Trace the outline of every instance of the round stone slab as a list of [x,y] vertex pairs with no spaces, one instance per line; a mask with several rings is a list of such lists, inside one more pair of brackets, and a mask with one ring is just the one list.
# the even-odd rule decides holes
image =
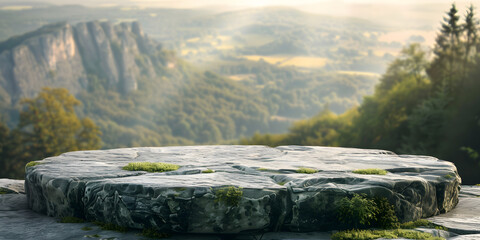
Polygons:
[[[198,233],[232,233],[285,230],[294,231],[309,231],[335,229],[336,211],[339,201],[356,193],[364,193],[371,197],[383,197],[393,204],[400,221],[408,221],[431,216],[451,210],[458,202],[459,187],[461,180],[453,163],[431,157],[398,155],[388,151],[345,148],[288,146],[272,148],[263,146],[230,146],[207,146],[139,148],[71,152],[39,161],[36,166],[27,167],[25,185],[29,207],[38,212],[57,217],[75,216],[90,220],[110,223],[131,228],[152,228],[160,231]],[[157,162],[177,164],[181,167],[175,171],[159,173],[150,173],[143,171],[129,171],[121,169],[131,162]],[[387,175],[368,175],[352,173],[355,169],[377,168],[387,170]],[[235,201],[230,201],[224,194],[230,190],[236,192]],[[296,172],[301,168],[310,168],[318,171],[310,174]],[[214,173],[205,173],[209,168]]]

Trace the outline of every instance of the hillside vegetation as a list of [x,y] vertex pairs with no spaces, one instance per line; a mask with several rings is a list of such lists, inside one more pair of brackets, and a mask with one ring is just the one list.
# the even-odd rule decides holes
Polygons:
[[477,35],[478,23],[475,17],[473,7],[467,9],[467,14],[461,19],[454,4],[446,16],[436,42],[431,61],[427,53],[418,45],[414,44],[404,49],[399,57],[392,62],[376,87],[374,94],[365,98],[360,106],[338,116],[327,109],[310,119],[299,121],[291,126],[289,133],[280,135],[256,134],[251,138],[242,140],[242,144],[263,144],[273,146],[291,144],[337,146],[388,149],[398,153],[432,155],[455,163],[464,182],[468,184],[480,182],[479,174],[480,168],[480,98],[478,92],[480,88],[480,60],[478,52],[479,42]]

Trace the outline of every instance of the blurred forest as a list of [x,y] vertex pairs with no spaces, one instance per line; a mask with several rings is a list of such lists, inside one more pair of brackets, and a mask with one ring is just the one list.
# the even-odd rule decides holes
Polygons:
[[[480,42],[477,36],[478,23],[472,5],[463,16],[453,5],[446,15],[432,52],[417,43],[407,45],[396,58],[394,53],[406,42],[387,42],[379,39],[390,30],[376,23],[355,19],[320,16],[286,8],[274,8],[217,13],[208,10],[140,9],[109,8],[109,10],[74,6],[50,6],[28,9],[28,15],[0,10],[0,39],[33,30],[45,24],[57,22],[69,16],[71,22],[105,18],[119,22],[132,18],[144,20],[146,31],[165,45],[137,55],[132,62],[140,70],[137,90],[127,93],[110,86],[101,72],[94,70],[88,72],[87,86],[71,94],[65,89],[44,88],[36,97],[24,99],[16,105],[7,104],[8,93],[0,92],[0,177],[23,178],[25,163],[68,151],[105,148],[205,144],[232,144],[242,137],[241,144],[282,145],[318,145],[385,149],[404,154],[424,154],[455,162],[465,183],[480,183],[480,157],[480,80]],[[0,43],[0,53],[9,49],[13,39],[36,37],[37,31]],[[425,42],[422,36],[410,36],[418,42]],[[112,50],[119,52],[119,46],[111,42]],[[155,78],[148,72],[154,69]]]
[[260,144],[274,146],[291,144],[333,146],[385,149],[404,154],[432,155],[455,163],[465,184],[472,184],[480,182],[480,105],[480,63],[478,31],[478,21],[475,17],[474,6],[469,7],[463,17],[453,4],[445,17],[433,51],[432,57],[416,43],[405,48],[397,59],[392,62],[376,87],[374,95],[366,97],[361,105],[339,115],[333,113],[327,108],[313,118],[296,122],[285,135],[255,134],[252,138],[242,139],[241,144]]

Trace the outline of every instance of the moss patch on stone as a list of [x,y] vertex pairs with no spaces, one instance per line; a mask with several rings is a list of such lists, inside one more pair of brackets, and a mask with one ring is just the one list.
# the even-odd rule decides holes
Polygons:
[[97,234],[93,234],[95,235],[86,235],[83,237],[88,238],[100,238],[101,236]]
[[351,172],[358,174],[373,175],[386,175],[388,173],[387,171],[383,169],[374,168],[371,168],[367,169],[358,169]]
[[84,219],[76,217],[70,216],[66,216],[68,217],[64,217],[59,221],[57,222],[61,223],[84,223],[85,221]]
[[7,194],[12,192],[8,190],[9,189],[1,188],[0,186],[0,194]]
[[415,229],[415,228],[424,226],[426,227],[431,225],[432,223],[429,221],[425,219],[419,219],[419,220],[402,223],[400,226],[400,228],[405,229]]
[[216,203],[221,202],[225,203],[228,206],[238,206],[239,203],[243,195],[243,189],[238,187],[232,186],[228,187],[221,188],[215,191],[215,195],[216,197],[215,201]]
[[42,164],[42,163],[35,161],[32,161],[28,162],[25,166],[25,168],[27,168]]
[[295,171],[298,173],[311,174],[319,172],[318,171],[318,170],[310,168],[300,168]]
[[89,231],[93,229],[90,227],[82,227],[81,230],[85,231]]
[[180,168],[180,166],[178,165],[168,163],[152,162],[132,162],[122,168],[123,170],[134,171],[138,171],[157,172],[161,172],[174,171]]
[[214,173],[215,171],[211,169],[206,169],[208,170],[203,170],[202,173]]
[[440,237],[435,237],[429,233],[425,233],[412,230],[398,229],[392,230],[351,230],[336,232],[330,237],[334,240],[365,240],[383,238],[392,239],[401,238],[414,239],[437,240],[446,240]]

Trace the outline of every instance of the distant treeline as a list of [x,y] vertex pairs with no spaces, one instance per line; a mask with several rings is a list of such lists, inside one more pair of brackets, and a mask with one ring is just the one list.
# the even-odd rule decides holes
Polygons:
[[473,6],[468,8],[464,17],[460,15],[453,4],[443,22],[433,50],[433,58],[429,58],[428,53],[416,44],[406,47],[398,58],[392,62],[376,87],[374,94],[365,98],[361,105],[341,115],[336,115],[327,109],[311,119],[296,122],[290,129],[289,133],[280,135],[256,134],[251,138],[242,140],[241,144],[261,144],[273,146],[291,144],[337,146],[386,149],[405,154],[417,154],[432,155],[455,163],[464,182],[468,184],[480,183],[480,106],[480,44],[477,34],[478,25]]

